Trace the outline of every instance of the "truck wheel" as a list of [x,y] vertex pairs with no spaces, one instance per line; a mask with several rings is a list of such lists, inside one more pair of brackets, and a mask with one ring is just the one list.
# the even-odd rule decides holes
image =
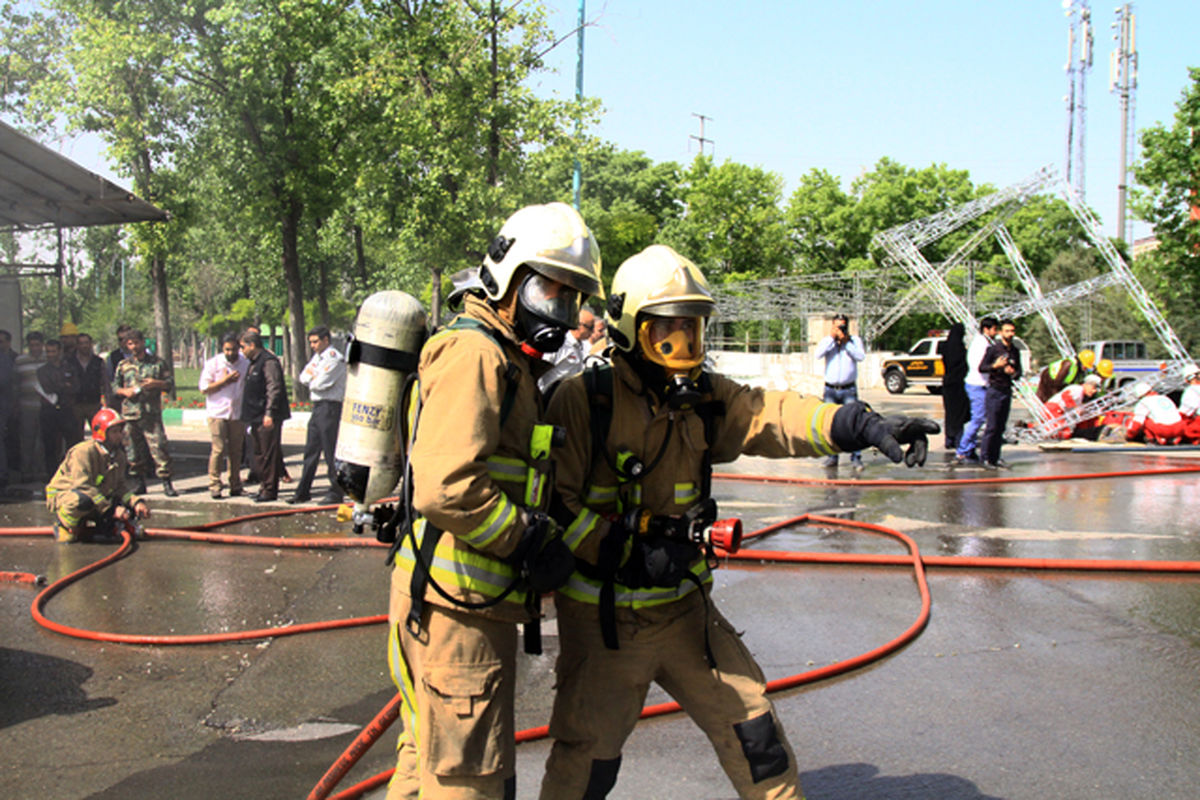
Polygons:
[[899,394],[904,392],[907,385],[907,381],[903,372],[897,369],[893,369],[885,373],[884,380],[887,391],[892,394]]

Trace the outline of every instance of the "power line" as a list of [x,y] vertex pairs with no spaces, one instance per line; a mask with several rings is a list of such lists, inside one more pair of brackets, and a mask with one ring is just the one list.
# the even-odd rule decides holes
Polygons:
[[714,119],[705,115],[693,112],[692,116],[697,117],[700,121],[700,132],[699,136],[693,135],[689,135],[689,140],[694,139],[699,143],[699,152],[703,156],[705,144],[712,145],[712,150],[711,154],[715,156],[715,141],[705,137],[705,123]]

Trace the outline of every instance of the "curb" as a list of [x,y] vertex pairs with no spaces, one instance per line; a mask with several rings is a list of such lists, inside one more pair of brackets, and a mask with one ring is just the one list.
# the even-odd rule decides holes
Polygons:
[[[203,409],[166,408],[162,412],[164,426],[182,426],[202,428],[207,428],[207,412]],[[304,411],[296,411],[283,424],[283,429],[306,429],[312,412]]]

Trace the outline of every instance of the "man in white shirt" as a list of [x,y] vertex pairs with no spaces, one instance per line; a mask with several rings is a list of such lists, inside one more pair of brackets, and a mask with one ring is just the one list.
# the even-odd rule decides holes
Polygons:
[[330,488],[320,501],[321,505],[341,503],[342,493],[336,482],[334,464],[337,436],[346,384],[347,367],[344,356],[331,345],[331,330],[322,324],[309,331],[308,340],[313,355],[299,376],[300,383],[308,387],[313,407],[307,429],[302,472],[293,495],[288,502],[293,504],[311,501],[311,488],[323,452],[327,466]]
[[587,307],[579,309],[578,325],[575,329],[568,331],[564,338],[562,346],[547,358],[555,364],[568,360],[581,364],[590,351],[590,339],[595,329],[595,316]]
[[[857,365],[865,359],[865,352],[859,337],[850,335],[848,328],[848,318],[839,312],[833,316],[831,334],[822,339],[816,350],[816,357],[825,359],[825,381],[823,401],[840,405],[858,401],[857,388]],[[851,452],[851,462],[855,469],[862,469],[861,452]],[[827,457],[822,464],[826,467],[836,467],[839,457],[835,454]]]
[[953,464],[964,464],[970,461],[978,462],[979,458],[975,450],[985,417],[985,405],[987,389],[987,380],[979,368],[985,354],[999,328],[998,320],[989,316],[982,319],[980,325],[980,334],[975,336],[968,348],[967,357],[968,372],[964,384],[970,404],[970,417],[961,434]]
[[231,333],[223,338],[220,353],[205,362],[199,381],[199,390],[206,395],[206,409],[212,446],[208,466],[210,495],[215,499],[220,499],[222,488],[221,472],[227,461],[229,473],[229,497],[243,495],[240,471],[245,435],[245,424],[238,420],[244,384],[243,379],[249,366],[249,360],[241,353],[238,337]]

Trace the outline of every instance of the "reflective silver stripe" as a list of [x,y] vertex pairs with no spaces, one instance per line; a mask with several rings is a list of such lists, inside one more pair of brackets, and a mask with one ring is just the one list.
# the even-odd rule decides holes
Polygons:
[[[483,554],[475,554],[455,548],[451,545],[439,542],[430,566],[434,579],[443,584],[450,583],[457,587],[493,597],[497,596],[509,586],[515,575],[512,568]],[[410,545],[406,544],[396,555],[396,563],[411,572],[415,563]],[[505,599],[518,603],[524,602],[524,591],[515,590]]]
[[[696,585],[690,581],[685,581],[675,587],[635,589],[615,584],[615,605],[621,607],[639,608],[659,605],[675,601],[686,596],[696,589]],[[567,584],[558,590],[568,597],[581,602],[598,604],[602,582],[589,579],[577,572],[571,576]],[[705,562],[701,561],[692,567],[691,572],[703,583],[711,583],[712,576]]]
[[563,540],[570,550],[574,551],[585,536],[589,534],[595,527],[601,517],[585,507],[566,529],[563,536]]
[[676,484],[674,491],[676,504],[681,505],[691,505],[699,499],[699,490],[695,483],[689,482]]
[[590,485],[588,490],[585,501],[588,505],[601,505],[613,502],[617,499],[618,486],[606,486]]
[[463,541],[475,548],[482,548],[496,538],[516,520],[517,508],[505,495],[501,494],[497,506],[487,518],[484,523],[466,535],[461,537]]
[[527,465],[522,460],[496,456],[492,456],[487,459],[489,477],[498,480],[525,483],[527,472]]

